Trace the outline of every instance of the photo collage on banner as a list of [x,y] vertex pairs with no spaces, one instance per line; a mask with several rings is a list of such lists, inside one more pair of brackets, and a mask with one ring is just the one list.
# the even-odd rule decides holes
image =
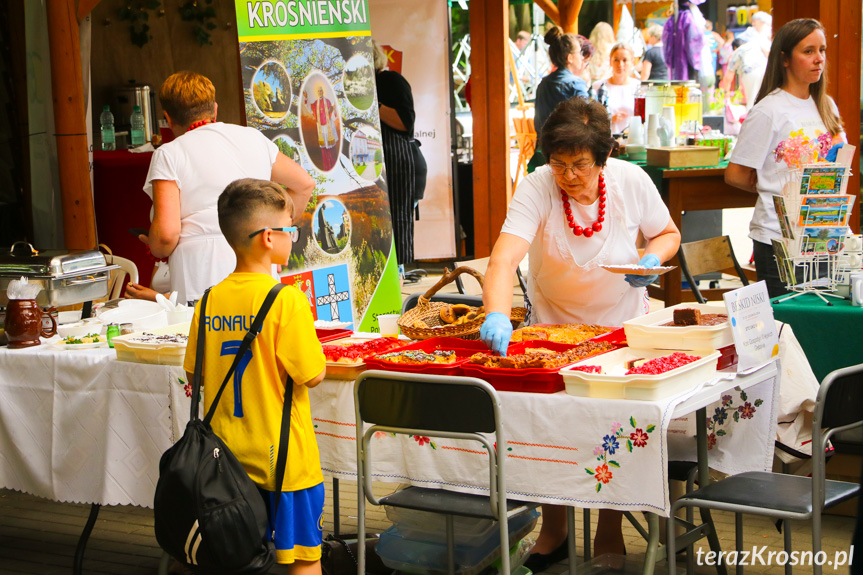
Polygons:
[[357,331],[378,332],[377,315],[400,312],[401,298],[384,168],[368,12],[367,0],[235,0],[247,124],[257,129],[273,141],[281,152],[298,163],[315,179],[316,189],[301,216],[294,217],[301,234],[286,265],[280,272],[282,282],[296,287],[307,297],[314,319],[342,323]]

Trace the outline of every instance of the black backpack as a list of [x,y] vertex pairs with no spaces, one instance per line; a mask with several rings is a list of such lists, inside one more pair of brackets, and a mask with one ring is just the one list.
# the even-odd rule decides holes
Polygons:
[[[264,500],[245,470],[223,441],[213,432],[210,423],[221,396],[239,363],[260,331],[265,317],[284,284],[277,284],[271,289],[242,342],[233,363],[203,420],[198,418],[205,337],[204,320],[209,291],[205,292],[200,305],[199,324],[190,418],[182,438],[162,455],[159,467],[160,474],[154,498],[155,534],[161,549],[194,571],[218,574],[250,574],[265,573],[275,561],[275,549]],[[285,398],[276,466],[276,492],[280,493],[285,470],[290,427],[290,417],[293,381],[288,376],[285,388]]]

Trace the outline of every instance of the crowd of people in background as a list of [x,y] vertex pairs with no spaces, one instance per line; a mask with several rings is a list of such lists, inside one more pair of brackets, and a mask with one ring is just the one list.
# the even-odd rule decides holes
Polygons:
[[[551,31],[542,38],[523,30],[518,33],[514,42],[518,78],[525,87],[534,82],[537,112],[545,118],[556,103],[581,92],[605,105],[612,119],[612,130],[619,134],[627,129],[634,103],[635,93],[640,83],[675,80],[693,80],[698,82],[703,93],[704,114],[724,115],[728,106],[742,114],[752,108],[766,70],[772,35],[772,16],[760,11],[751,16],[751,25],[741,30],[718,33],[710,20],[705,19],[698,6],[704,0],[680,0],[678,13],[670,17],[663,26],[655,22],[646,23],[639,37],[625,39],[616,34],[609,22],[598,22],[588,37],[574,35],[575,41],[566,40],[560,45],[563,30]],[[555,61],[552,53],[570,50],[577,42],[582,62]]]

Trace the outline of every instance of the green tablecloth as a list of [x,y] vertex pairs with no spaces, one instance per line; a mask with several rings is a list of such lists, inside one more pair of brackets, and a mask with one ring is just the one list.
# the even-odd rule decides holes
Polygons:
[[656,166],[647,165],[645,160],[630,160],[625,156],[621,156],[621,158],[642,168],[650,177],[654,184],[660,192],[663,192],[663,172],[667,170],[672,171],[708,168],[726,168],[729,163],[726,161],[720,161],[719,165],[711,166],[706,166],[679,168],[667,168]]
[[775,319],[791,325],[815,375],[820,382],[833,370],[840,368],[863,363],[863,308],[851,306],[851,301],[828,298],[833,305],[829,306],[816,296],[811,294],[806,294],[781,303],[776,303],[777,297],[772,300]]

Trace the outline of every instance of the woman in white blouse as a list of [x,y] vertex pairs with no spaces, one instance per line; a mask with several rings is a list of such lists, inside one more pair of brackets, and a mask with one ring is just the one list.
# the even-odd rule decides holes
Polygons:
[[[640,167],[609,157],[614,144],[606,111],[598,102],[576,97],[559,104],[547,119],[541,134],[541,147],[550,162],[529,175],[516,190],[504,225],[490,257],[483,296],[487,316],[481,330],[482,340],[498,353],[505,356],[513,328],[509,322],[512,300],[511,280],[520,261],[530,253],[526,300],[529,323],[578,323],[620,326],[626,320],[647,313],[646,286],[658,276],[617,275],[600,267],[604,264],[638,264],[654,268],[675,255],[681,238],[654,184]],[[566,526],[564,507],[543,505],[543,526],[527,567],[536,573],[566,557]],[[602,510],[597,531],[596,554],[624,552],[619,512]],[[640,231],[647,241],[643,257],[639,258],[636,242]]]

